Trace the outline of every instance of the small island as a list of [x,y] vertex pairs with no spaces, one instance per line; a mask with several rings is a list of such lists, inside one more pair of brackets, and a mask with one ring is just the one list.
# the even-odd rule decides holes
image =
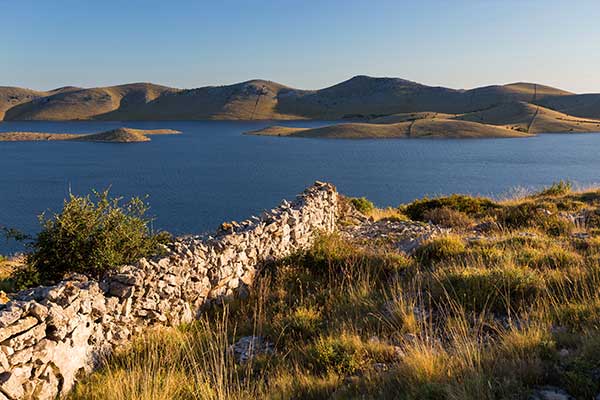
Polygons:
[[127,143],[146,142],[152,140],[147,136],[156,135],[163,135],[180,134],[180,131],[169,129],[163,129],[147,130],[127,128],[119,128],[111,130],[97,133],[87,134],[58,133],[26,132],[10,132],[0,133],[0,142],[5,141],[15,142],[36,141],[70,141],[93,142],[118,143]]

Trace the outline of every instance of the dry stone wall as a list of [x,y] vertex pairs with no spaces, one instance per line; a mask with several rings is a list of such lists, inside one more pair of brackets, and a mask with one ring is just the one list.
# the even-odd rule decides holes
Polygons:
[[279,258],[309,246],[317,231],[331,231],[335,229],[338,209],[338,199],[335,187],[329,184],[317,182],[290,203],[285,201],[277,208],[242,223],[224,224],[214,237],[201,238],[197,237],[181,238],[170,245],[165,257],[154,259],[142,259],[135,265],[121,267],[118,271],[99,282],[82,276],[48,287],[38,287],[15,294],[9,302],[0,306],[0,399],[51,399],[68,392],[77,379],[97,366],[101,357],[130,342],[133,337],[152,325],[175,325],[192,321],[207,302],[223,299],[250,288],[257,269],[263,262]]

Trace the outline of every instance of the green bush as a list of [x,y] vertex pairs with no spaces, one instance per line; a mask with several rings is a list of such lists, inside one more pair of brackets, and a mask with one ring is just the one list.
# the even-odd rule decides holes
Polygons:
[[39,218],[42,229],[31,245],[33,251],[28,256],[28,264],[33,268],[29,271],[39,273],[40,278],[45,281],[51,281],[63,278],[67,273],[82,273],[98,278],[108,271],[122,265],[132,263],[142,257],[159,254],[161,248],[160,244],[165,242],[167,238],[165,234],[154,234],[149,227],[151,220],[145,216],[148,209],[147,204],[137,197],[124,203],[118,198],[109,198],[108,191],[100,192],[93,191],[94,196],[79,197],[71,194],[64,202],[63,211],[48,218],[43,213]]
[[286,327],[290,330],[294,337],[297,337],[301,339],[307,339],[316,336],[320,329],[323,321],[320,312],[319,312],[312,308],[300,307],[293,311],[290,315],[285,318]]
[[448,228],[464,229],[467,228],[473,224],[473,219],[463,212],[446,207],[445,207],[428,210],[424,213],[424,220],[429,221],[437,225]]
[[567,194],[571,192],[572,188],[572,182],[565,180],[560,180],[560,181],[552,183],[552,185],[545,188],[538,193],[539,196],[558,196]]
[[418,248],[415,254],[416,259],[425,265],[430,266],[442,261],[450,261],[458,255],[464,254],[466,247],[461,238],[453,235],[447,235],[430,241]]
[[375,207],[373,203],[364,197],[360,197],[362,198],[353,198],[350,200],[352,204],[356,209],[362,213],[367,213],[373,210]]
[[492,210],[501,207],[491,200],[484,198],[479,198],[463,195],[454,194],[454,195],[432,199],[425,198],[421,200],[417,200],[407,205],[401,207],[401,210],[412,219],[422,221],[426,219],[426,212],[434,209],[445,208],[461,212],[471,217],[480,215]]
[[341,335],[337,337],[330,336],[318,338],[315,343],[308,348],[308,355],[312,365],[316,372],[324,374],[329,372],[333,372],[342,375],[349,375],[357,371],[363,363],[366,357],[366,353],[360,342],[360,339],[354,337]]
[[523,203],[506,207],[498,213],[498,222],[511,229],[530,228],[538,228],[553,236],[560,236],[568,234],[573,230],[574,224],[570,221],[558,215],[556,205],[549,203],[545,203],[541,204],[532,202],[525,202]]

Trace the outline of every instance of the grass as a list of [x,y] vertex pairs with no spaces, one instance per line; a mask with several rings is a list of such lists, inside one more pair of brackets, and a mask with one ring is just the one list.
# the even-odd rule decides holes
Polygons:
[[[600,192],[553,191],[504,202],[454,197],[450,206],[445,200],[435,204],[461,213],[469,218],[470,227],[492,220],[498,228],[476,234],[463,226],[425,242],[413,256],[404,256],[374,242],[370,247],[358,246],[334,234],[319,237],[310,250],[294,255],[262,269],[248,298],[209,307],[199,321],[185,327],[156,330],[139,339],[131,348],[106,360],[104,367],[79,384],[70,399],[318,399],[375,398],[408,400],[425,399],[526,399],[538,386],[558,386],[578,399],[590,399],[600,393],[598,374],[600,370],[600,236],[587,226],[576,227],[590,235],[586,238],[573,238],[571,229],[550,229],[551,223],[568,224],[570,220],[560,212],[595,212],[600,209]],[[236,363],[229,346],[246,335],[258,335],[273,344],[274,353],[261,354],[244,364]],[[436,208],[428,200],[401,207],[409,215],[422,214]]]

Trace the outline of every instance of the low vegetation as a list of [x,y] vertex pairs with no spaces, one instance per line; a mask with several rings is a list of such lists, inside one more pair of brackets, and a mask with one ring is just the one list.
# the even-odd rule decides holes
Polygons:
[[[80,273],[99,278],[105,273],[119,266],[136,262],[142,257],[155,255],[161,252],[162,246],[169,238],[165,233],[154,234],[150,227],[151,219],[147,217],[148,205],[140,198],[133,198],[126,202],[119,198],[110,198],[108,190],[101,192],[94,191],[93,195],[81,196],[71,195],[64,202],[62,211],[49,216],[45,214],[39,216],[41,231],[26,244],[30,251],[21,265],[14,267],[9,276],[5,277],[0,286],[7,290],[15,290],[33,286],[37,284],[57,281],[70,274]],[[13,237],[27,240],[25,236],[13,233]]]
[[[106,361],[104,367],[77,386],[70,399],[288,399],[368,398],[413,399],[527,399],[539,386],[557,386],[579,399],[590,399],[600,393],[600,291],[600,237],[594,227],[577,225],[561,209],[580,215],[595,215],[600,207],[600,191],[576,192],[559,187],[549,189],[529,197],[502,202],[463,196],[421,200],[401,207],[402,212],[418,220],[435,219],[457,229],[426,241],[412,256],[406,256],[379,242],[366,246],[346,240],[335,234],[318,237],[312,249],[263,268],[249,297],[223,305],[212,305],[198,322],[175,329],[156,330],[139,339],[132,347]],[[258,352],[246,362],[237,362],[231,347],[239,338],[252,335],[272,344],[272,351]],[[570,227],[555,229],[557,224]]]

